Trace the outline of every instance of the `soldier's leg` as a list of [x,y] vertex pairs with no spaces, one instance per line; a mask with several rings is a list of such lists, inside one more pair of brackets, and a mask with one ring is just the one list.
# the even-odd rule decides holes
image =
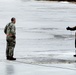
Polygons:
[[6,57],[9,56],[9,51],[8,44],[7,42],[6,51]]
[[14,53],[12,52],[14,52],[14,48],[11,46],[10,45],[9,56],[12,57],[13,57]]
[[11,42],[7,41],[6,52],[6,58],[9,59],[9,48],[10,50],[9,46],[10,48],[10,43]]
[[12,57],[14,56],[14,51],[15,45],[15,43],[16,45],[15,40],[12,40],[10,44],[9,56]]
[[14,52],[14,50],[16,42],[15,40],[9,40],[8,38],[7,42],[6,55],[7,59],[13,58]]

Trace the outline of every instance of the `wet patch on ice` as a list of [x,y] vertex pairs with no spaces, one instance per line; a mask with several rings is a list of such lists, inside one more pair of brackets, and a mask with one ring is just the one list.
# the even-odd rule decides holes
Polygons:
[[75,36],[73,35],[64,35],[66,34],[62,35],[54,34],[54,36],[53,34],[54,38],[60,39],[64,39],[69,38],[67,39],[72,38]]
[[50,28],[30,28],[26,29],[24,26],[24,28],[22,27],[18,27],[18,31],[19,30],[25,31],[23,30],[27,31],[30,30],[28,31],[35,30],[44,30],[42,31],[47,30],[58,30],[58,28],[54,28],[56,27],[52,28],[48,27]]
[[67,38],[63,35],[54,35],[54,38],[59,38],[57,39],[63,38]]
[[57,30],[59,28],[32,28],[29,30]]
[[70,64],[71,63],[75,63],[76,61],[72,60],[59,59],[54,58],[48,59],[50,58],[37,58],[39,59],[35,58],[35,60],[36,62],[46,64],[47,63],[51,64],[52,63],[66,63]]
[[27,63],[40,64],[69,64],[76,63],[76,60],[74,58],[73,60],[67,59],[59,59],[61,58],[57,59],[59,58],[54,58],[42,57],[28,57],[24,58],[20,58],[16,59],[19,61],[23,61],[21,62]]

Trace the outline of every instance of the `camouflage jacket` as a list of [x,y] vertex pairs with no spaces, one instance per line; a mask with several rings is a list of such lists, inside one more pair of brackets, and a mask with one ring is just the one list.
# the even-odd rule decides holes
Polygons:
[[8,35],[12,34],[10,35],[15,36],[16,36],[16,29],[15,25],[11,22],[7,24],[4,29],[4,33]]

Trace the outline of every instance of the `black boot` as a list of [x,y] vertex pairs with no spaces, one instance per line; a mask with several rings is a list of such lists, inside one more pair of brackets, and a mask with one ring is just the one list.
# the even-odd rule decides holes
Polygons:
[[6,59],[9,60],[10,58],[11,57],[7,56]]
[[16,58],[8,56],[5,58],[8,60],[16,60]]
[[10,57],[10,60],[16,60],[16,58],[12,57]]
[[16,58],[8,56],[5,58],[8,60],[16,60]]
[[73,56],[76,57],[76,55]]

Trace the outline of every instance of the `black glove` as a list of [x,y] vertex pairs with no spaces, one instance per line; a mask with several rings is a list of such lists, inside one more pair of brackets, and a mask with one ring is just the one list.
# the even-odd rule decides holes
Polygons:
[[68,30],[71,30],[71,28],[69,27],[65,28]]

